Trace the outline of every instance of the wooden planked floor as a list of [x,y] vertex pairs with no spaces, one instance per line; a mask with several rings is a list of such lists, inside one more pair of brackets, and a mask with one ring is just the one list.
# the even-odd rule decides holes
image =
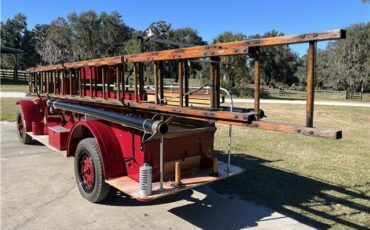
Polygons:
[[229,173],[226,172],[227,164],[221,161],[218,162],[219,168],[219,175],[216,177],[210,175],[211,169],[201,170],[195,175],[190,176],[186,177],[181,180],[184,185],[183,187],[175,188],[171,185],[175,182],[173,181],[165,181],[163,185],[163,189],[164,190],[160,191],[160,183],[156,182],[152,184],[152,194],[148,196],[141,196],[139,187],[139,183],[132,179],[127,176],[120,177],[108,180],[106,180],[107,183],[128,195],[138,200],[143,201],[149,201],[153,200],[169,195],[179,192],[197,187],[216,181],[224,179],[228,177],[235,176],[245,171],[242,168],[232,165],[231,164]]

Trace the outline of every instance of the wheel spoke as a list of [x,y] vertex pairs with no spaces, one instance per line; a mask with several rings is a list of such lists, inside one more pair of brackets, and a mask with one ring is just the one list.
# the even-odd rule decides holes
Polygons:
[[81,157],[80,164],[80,168],[79,173],[80,171],[80,176],[84,189],[88,191],[92,190],[95,182],[95,177],[94,172],[95,174],[94,165],[91,156],[86,155],[88,154],[83,154]]

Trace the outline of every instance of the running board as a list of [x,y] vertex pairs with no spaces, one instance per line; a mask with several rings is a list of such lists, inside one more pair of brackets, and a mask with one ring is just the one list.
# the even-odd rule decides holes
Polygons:
[[67,156],[67,152],[66,150],[62,151],[61,151],[54,147],[49,144],[49,139],[48,135],[33,135],[33,133],[31,132],[27,132],[27,135],[31,137],[33,139],[41,143],[46,146],[52,150],[61,154],[65,157]]

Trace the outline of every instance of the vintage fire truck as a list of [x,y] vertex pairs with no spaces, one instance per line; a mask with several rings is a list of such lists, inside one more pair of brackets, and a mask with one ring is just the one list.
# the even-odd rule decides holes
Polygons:
[[[149,201],[242,173],[244,169],[230,164],[231,140],[231,125],[304,135],[337,139],[341,138],[341,130],[313,127],[314,77],[316,42],[321,41],[345,38],[345,30],[332,30],[315,33],[256,39],[143,53],[38,67],[29,69],[29,96],[34,98],[30,100],[23,99],[18,101],[17,129],[20,142],[28,145],[34,139],[59,152],[67,157],[74,157],[74,168],[77,185],[82,196],[92,202],[99,202],[106,198],[111,186],[140,201]],[[260,108],[260,62],[260,49],[269,46],[287,45],[309,42],[307,70],[307,90],[306,125],[300,125],[263,121],[264,113]],[[236,108],[229,93],[220,86],[220,67],[223,56],[238,55],[246,55],[248,53],[253,57],[254,73],[254,108]],[[213,154],[216,123],[229,124],[228,162],[218,161]],[[201,86],[188,86],[192,63],[200,60],[210,65],[209,76],[209,83]],[[178,76],[178,85],[169,87],[165,83],[165,70],[167,63],[176,63]],[[229,97],[232,105],[222,106],[222,93]],[[144,85],[145,78],[151,77],[154,85]]]

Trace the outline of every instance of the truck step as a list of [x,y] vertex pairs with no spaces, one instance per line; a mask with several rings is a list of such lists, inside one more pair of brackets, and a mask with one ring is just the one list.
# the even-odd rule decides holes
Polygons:
[[43,144],[48,147],[54,151],[55,151],[61,154],[65,157],[66,157],[67,153],[68,152],[64,150],[62,151],[61,151],[58,149],[54,147],[49,144],[48,135],[33,135],[33,133],[31,132],[27,132],[27,136],[28,135],[33,139]]

